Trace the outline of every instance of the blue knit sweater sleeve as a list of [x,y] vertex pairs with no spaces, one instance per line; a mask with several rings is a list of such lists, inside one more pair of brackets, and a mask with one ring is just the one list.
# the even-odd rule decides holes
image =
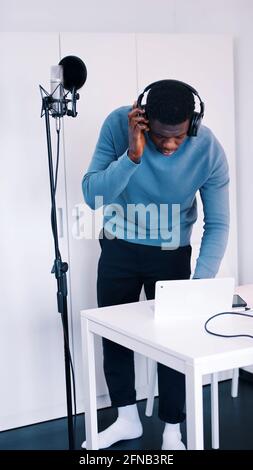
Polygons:
[[220,264],[226,249],[229,231],[229,193],[228,189],[229,183],[229,174],[227,161],[222,148],[220,146],[220,151],[217,156],[216,163],[211,174],[206,182],[200,189],[200,195],[203,203],[204,219],[204,231],[201,243],[200,252],[198,257],[193,278],[210,278],[215,277],[219,269]]
[[82,187],[84,198],[90,208],[95,209],[99,207],[99,204],[95,204],[96,200],[96,196],[103,196],[103,204],[110,204],[119,196],[126,187],[132,174],[136,172],[141,165],[141,163],[135,163],[127,156],[127,148],[122,155],[118,156],[117,153],[110,126],[111,122],[117,125],[117,121],[113,118],[115,113],[111,113],[104,122],[101,129],[99,137],[90,165],[87,172],[84,176],[82,182]]

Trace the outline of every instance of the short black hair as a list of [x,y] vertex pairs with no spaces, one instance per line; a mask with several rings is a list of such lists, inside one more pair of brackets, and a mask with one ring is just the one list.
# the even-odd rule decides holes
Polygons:
[[194,95],[191,90],[181,83],[175,81],[171,81],[163,81],[152,87],[147,94],[146,107],[146,112],[148,119],[155,119],[164,124],[176,125],[190,119],[194,111],[195,105]]

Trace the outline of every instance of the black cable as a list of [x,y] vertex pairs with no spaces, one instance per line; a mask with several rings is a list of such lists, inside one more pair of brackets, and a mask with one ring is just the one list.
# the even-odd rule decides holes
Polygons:
[[253,319],[253,315],[248,314],[244,313],[234,312],[221,312],[209,318],[205,323],[204,327],[207,333],[208,333],[215,336],[228,338],[243,337],[248,337],[253,339],[253,335],[244,334],[232,335],[226,335],[218,333],[213,332],[207,328],[207,324],[213,319],[219,316],[226,315],[235,315],[240,316],[249,317]]
[[[56,129],[57,135],[57,142],[56,161],[56,165],[54,179],[54,198],[56,195],[57,184],[58,178],[59,161],[60,147],[60,132],[61,128],[60,123],[60,119],[59,121],[59,125]],[[51,208],[51,227],[54,238],[56,237],[56,233],[54,231],[54,227],[56,226],[53,222],[53,208]],[[60,253],[58,250],[58,256],[60,260],[61,258]]]
[[56,128],[57,136],[57,150],[56,167],[55,171],[54,188],[54,195],[56,195],[57,184],[58,176],[59,161],[60,145],[60,129],[61,131],[60,124],[58,128]]

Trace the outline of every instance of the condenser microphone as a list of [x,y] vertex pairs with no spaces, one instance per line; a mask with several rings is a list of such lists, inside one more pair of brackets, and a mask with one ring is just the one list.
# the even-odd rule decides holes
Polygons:
[[62,103],[63,95],[63,67],[60,65],[53,65],[55,66],[51,66],[50,81],[50,90],[52,98],[52,115],[53,117],[58,116],[62,114],[62,110],[63,102]]
[[[59,85],[63,83],[63,69],[61,65],[53,65],[52,67],[51,65],[50,82],[50,88],[51,94],[54,94],[59,86]],[[58,96],[60,96],[59,94],[59,90],[57,90]]]

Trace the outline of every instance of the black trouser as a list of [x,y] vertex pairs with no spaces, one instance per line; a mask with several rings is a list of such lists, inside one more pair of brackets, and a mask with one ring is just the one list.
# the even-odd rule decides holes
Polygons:
[[[163,250],[159,247],[133,243],[118,239],[108,239],[104,237],[100,242],[102,250],[98,266],[97,295],[99,307],[128,303],[138,301],[141,289],[143,284],[147,299],[153,299],[155,295],[155,281],[160,280],[188,279],[190,275],[191,246],[181,247],[175,250]],[[136,403],[134,363],[133,351],[111,341],[103,338],[104,364],[104,370],[112,405],[116,407],[128,405]],[[185,375],[158,363],[159,418],[166,422],[173,423],[182,422],[185,418],[184,410],[185,396]]]

